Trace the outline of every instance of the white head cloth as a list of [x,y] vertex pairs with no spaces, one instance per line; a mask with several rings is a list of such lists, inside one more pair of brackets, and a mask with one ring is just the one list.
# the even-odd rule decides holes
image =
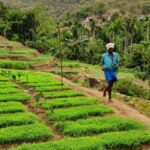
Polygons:
[[107,50],[109,50],[111,48],[115,49],[114,48],[115,44],[113,43],[108,43],[106,46]]

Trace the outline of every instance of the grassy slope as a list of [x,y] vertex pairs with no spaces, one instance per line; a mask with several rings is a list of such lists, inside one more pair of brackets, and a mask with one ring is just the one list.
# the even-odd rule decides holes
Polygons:
[[26,47],[20,43],[19,42],[11,41],[8,40],[0,36],[0,67],[2,68],[6,68],[23,69],[27,69],[31,66],[35,64],[43,64],[47,63],[48,60],[52,59],[52,57],[48,55],[41,55],[37,50]]

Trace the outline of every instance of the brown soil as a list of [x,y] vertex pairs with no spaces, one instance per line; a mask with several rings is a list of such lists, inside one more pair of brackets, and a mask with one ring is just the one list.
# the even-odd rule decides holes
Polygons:
[[[136,110],[130,107],[124,103],[116,99],[111,99],[114,101],[111,103],[109,103],[106,98],[103,97],[103,93],[93,89],[86,88],[74,83],[71,81],[65,78],[63,78],[64,83],[72,87],[76,90],[82,91],[83,92],[87,95],[93,97],[99,98],[103,100],[104,100],[104,104],[112,107],[116,109],[115,113],[116,112],[119,115],[125,116],[131,118],[138,120],[139,120],[149,127],[150,129],[150,118],[142,114]],[[58,75],[54,75],[53,73],[53,75],[56,79],[60,80],[62,78]]]
[[[54,123],[53,122],[48,120],[48,118],[46,114],[46,111],[44,109],[36,107],[35,105],[36,103],[34,99],[34,96],[37,94],[39,94],[35,92],[33,88],[30,88],[21,84],[17,82],[14,83],[17,83],[19,85],[20,89],[25,90],[23,91],[31,95],[31,100],[25,103],[25,104],[27,111],[27,112],[31,112],[35,114],[36,114],[37,118],[40,121],[38,122],[43,122],[54,132],[54,136],[48,140],[58,140],[62,138],[63,136],[61,132],[54,127]],[[40,101],[44,101],[45,99],[43,98],[41,99],[40,100]]]

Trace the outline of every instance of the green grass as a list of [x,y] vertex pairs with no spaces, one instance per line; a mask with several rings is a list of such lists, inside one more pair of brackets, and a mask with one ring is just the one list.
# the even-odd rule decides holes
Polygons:
[[34,123],[36,119],[34,115],[32,113],[28,113],[24,112],[23,113],[19,113],[7,114],[1,114],[0,117],[0,128],[2,128],[10,126],[16,126],[29,124]]
[[25,93],[18,93],[16,94],[1,94],[0,98],[0,102],[16,101],[22,102],[27,101],[31,99],[31,96],[29,94]]
[[98,150],[115,149],[120,149],[124,148],[129,149],[134,149],[137,147],[142,145],[143,144],[149,144],[150,142],[150,132],[148,131],[129,131],[127,132],[116,132],[106,133],[99,136],[89,137],[71,138],[66,138],[62,140],[50,142],[46,142],[35,144],[24,144],[20,146],[17,148],[12,148],[9,150]]
[[0,89],[11,88],[11,87],[14,88],[18,87],[18,85],[8,82],[0,82]]
[[80,120],[75,122],[72,121],[62,122],[56,124],[57,128],[59,128],[65,135],[74,136],[82,136],[89,135],[98,134],[106,132],[115,131],[122,131],[137,130],[141,130],[145,129],[145,126],[141,123],[140,122],[125,118],[116,116],[108,116],[110,117],[96,118],[88,119],[84,120]]
[[65,90],[69,90],[72,88],[68,86],[64,86],[58,85],[60,86],[56,85],[58,86],[48,86],[38,87],[35,89],[37,92],[50,91],[56,91]]
[[8,81],[10,80],[6,77],[4,77],[0,75],[0,82],[3,82]]
[[0,114],[8,113],[23,112],[24,111],[24,107],[22,103],[18,102],[0,102]]
[[35,82],[30,82],[25,85],[28,85],[30,87],[40,87],[53,86],[60,85],[62,84],[58,81],[52,82],[47,81],[49,82],[39,82],[33,83]]
[[80,92],[76,91],[69,91],[65,92],[67,91],[64,91],[60,92],[43,92],[42,94],[44,98],[59,98],[70,97],[83,96],[84,96],[84,94]]
[[9,94],[18,93],[22,93],[22,90],[20,89],[9,87],[8,88],[2,89],[0,89],[0,94]]
[[0,60],[0,68],[14,69],[29,69],[30,68],[30,64],[22,61],[6,60]]
[[[27,73],[23,76],[21,78],[20,82],[25,83],[29,83],[27,84],[32,83],[45,83],[45,82],[53,84],[58,84],[59,83],[60,85],[60,81],[56,80],[49,75],[50,74],[46,74],[39,72],[34,72],[36,73],[30,72],[25,72]],[[28,76],[28,81],[27,79]]]
[[31,124],[31,125],[15,126],[5,128],[1,128],[0,131],[0,144],[15,143],[31,141],[39,140],[43,140],[53,135],[52,131],[46,126],[42,124]]
[[[78,61],[67,61],[63,62],[63,67],[81,67],[81,63]],[[60,66],[60,63],[58,63],[58,66]]]
[[96,104],[97,100],[97,99],[85,97],[73,97],[69,98],[59,98],[45,101],[37,103],[37,106],[45,109],[58,108],[70,107],[75,106],[87,105]]
[[53,111],[52,110],[47,113],[49,120],[61,121],[68,120],[75,120],[89,117],[90,116],[95,116],[107,114],[113,112],[113,110],[109,107],[102,105],[93,105],[89,106],[84,106],[74,107],[62,109],[57,109]]

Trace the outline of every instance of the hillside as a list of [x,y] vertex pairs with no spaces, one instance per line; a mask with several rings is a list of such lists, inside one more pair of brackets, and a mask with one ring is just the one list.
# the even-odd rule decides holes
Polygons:
[[19,69],[27,69],[36,67],[38,64],[42,64],[47,65],[48,60],[50,59],[49,56],[47,56],[40,54],[37,50],[29,48],[20,43],[21,42],[10,41],[7,39],[0,36],[0,68],[7,68],[12,69],[10,68]]
[[56,1],[52,0],[25,0],[27,1],[23,0],[0,0],[1,1],[5,3],[3,4],[5,4],[12,7],[17,7],[22,9],[26,9],[33,8],[36,6],[40,6],[43,5],[49,14],[53,14],[54,16],[58,16],[62,14],[67,11],[72,10],[72,8],[76,8],[76,7],[84,4],[84,5],[89,2],[92,2],[92,0],[70,0],[72,1],[68,0],[54,0]]
[[[40,6],[43,5],[48,13],[54,16],[60,16],[64,14],[66,12],[78,9],[78,10],[84,7],[89,6],[95,4],[99,2],[105,2],[102,0],[64,0],[26,0],[0,0],[0,1],[5,3],[7,5],[13,7],[18,7],[22,9],[27,9],[32,8],[36,6]],[[107,0],[106,3],[108,6],[108,10],[110,13],[110,10],[119,9],[119,11],[123,11],[130,14],[130,13],[133,14],[137,15],[140,14],[143,9],[145,10],[145,4],[149,3],[148,2],[148,0],[131,0],[133,1],[125,0]]]

